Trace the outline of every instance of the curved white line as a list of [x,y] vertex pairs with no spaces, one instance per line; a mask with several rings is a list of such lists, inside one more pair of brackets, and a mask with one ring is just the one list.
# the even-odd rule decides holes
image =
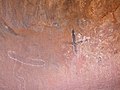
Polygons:
[[22,61],[25,60],[23,57],[16,54],[15,51],[8,51],[7,53],[9,58],[14,60],[15,61],[19,62],[26,65],[35,66],[44,66],[45,65],[45,61],[41,59],[27,59],[26,61]]

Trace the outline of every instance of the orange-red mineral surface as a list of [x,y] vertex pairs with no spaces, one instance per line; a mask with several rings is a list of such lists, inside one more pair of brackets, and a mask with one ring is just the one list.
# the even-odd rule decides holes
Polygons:
[[120,0],[0,0],[0,90],[120,90]]

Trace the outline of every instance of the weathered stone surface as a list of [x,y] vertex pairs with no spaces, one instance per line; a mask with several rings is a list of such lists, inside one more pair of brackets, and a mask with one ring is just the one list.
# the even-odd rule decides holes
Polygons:
[[120,0],[0,0],[0,90],[120,90]]

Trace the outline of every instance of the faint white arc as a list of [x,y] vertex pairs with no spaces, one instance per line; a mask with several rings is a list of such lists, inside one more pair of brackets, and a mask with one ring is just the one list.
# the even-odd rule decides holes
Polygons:
[[16,54],[15,51],[8,51],[8,56],[9,58],[14,60],[15,61],[19,62],[26,65],[35,66],[44,66],[45,65],[45,61],[41,59],[35,59],[37,60],[32,59],[28,59],[24,61],[23,62],[24,58]]
[[[26,90],[25,86],[25,82],[24,78],[18,75],[17,74],[17,73],[15,73],[16,64],[15,62],[13,69],[13,73],[15,76],[17,81],[20,83],[18,89],[21,90]],[[21,68],[20,66],[19,71]],[[18,70],[16,71],[18,72]]]

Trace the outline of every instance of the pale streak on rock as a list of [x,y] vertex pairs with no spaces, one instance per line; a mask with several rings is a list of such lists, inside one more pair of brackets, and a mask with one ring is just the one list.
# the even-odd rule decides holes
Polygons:
[[19,72],[21,67],[16,71],[15,72],[15,68],[17,68],[16,64],[15,63],[13,69],[13,73],[15,77],[15,79],[19,82],[18,89],[19,90],[26,90],[26,83],[24,77],[23,77],[18,74],[17,76],[17,72]]
[[15,51],[8,51],[8,53],[7,53],[9,58],[14,60],[15,61],[20,62],[22,64],[32,66],[38,66],[36,67],[44,66],[45,65],[45,61],[41,59],[35,59],[37,60],[32,59],[28,59],[27,57],[27,59],[23,57],[16,54]]
[[[13,67],[13,74],[15,78],[19,83],[18,88],[18,90],[26,90],[25,80],[24,77],[21,76],[17,73],[20,72],[21,66],[20,64],[20,66],[16,65],[16,62]],[[21,62],[21,64],[22,64],[22,63]]]
[[20,85],[19,90],[26,90],[25,79],[23,77],[16,75],[18,76],[16,76],[18,81],[20,82],[19,87]]

